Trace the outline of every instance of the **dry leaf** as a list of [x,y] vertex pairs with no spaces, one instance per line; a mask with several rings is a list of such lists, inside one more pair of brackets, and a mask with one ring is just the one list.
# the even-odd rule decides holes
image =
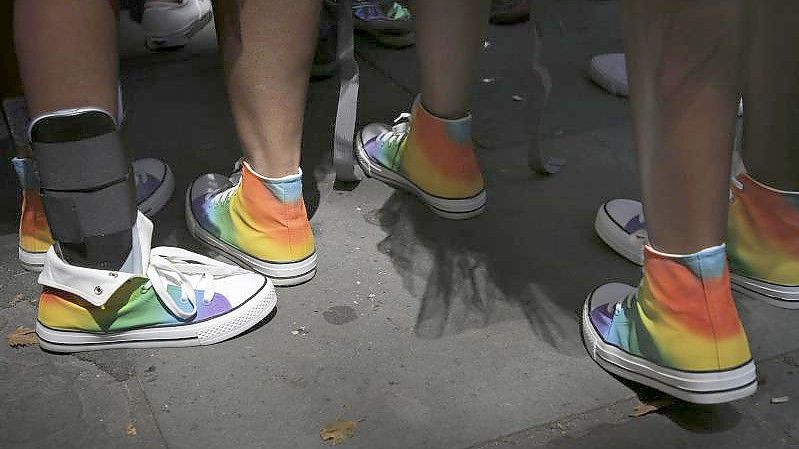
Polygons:
[[333,445],[342,443],[346,440],[354,436],[357,426],[357,421],[349,420],[345,421],[341,420],[337,420],[335,423],[325,426],[320,429],[320,437],[325,441],[332,441]]
[[133,423],[129,423],[126,427],[125,430],[125,434],[130,437],[138,435],[137,434],[137,430]]
[[7,340],[9,346],[14,347],[22,347],[27,346],[36,345],[38,340],[34,330],[30,328],[22,327],[21,326],[6,336]]
[[633,410],[633,412],[628,416],[635,417],[641,417],[646,415],[657,411],[661,409],[669,406],[673,404],[673,400],[669,398],[664,398],[662,399],[657,399],[636,405]]

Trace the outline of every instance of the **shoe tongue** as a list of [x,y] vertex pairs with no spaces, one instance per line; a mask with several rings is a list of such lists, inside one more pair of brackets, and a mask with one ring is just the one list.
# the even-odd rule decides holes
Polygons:
[[131,253],[126,260],[123,266],[119,271],[131,273],[141,276],[145,276],[149,265],[152,240],[153,225],[151,221],[139,211],[138,213],[137,220],[133,228],[132,237],[133,237]]

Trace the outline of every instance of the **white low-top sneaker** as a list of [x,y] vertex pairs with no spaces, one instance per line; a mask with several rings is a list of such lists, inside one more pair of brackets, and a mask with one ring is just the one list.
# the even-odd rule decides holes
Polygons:
[[142,19],[142,24],[146,37],[146,44],[148,48],[155,50],[180,47],[186,45],[193,35],[200,31],[213,19],[211,0],[182,0],[175,2],[154,0],[145,3]]

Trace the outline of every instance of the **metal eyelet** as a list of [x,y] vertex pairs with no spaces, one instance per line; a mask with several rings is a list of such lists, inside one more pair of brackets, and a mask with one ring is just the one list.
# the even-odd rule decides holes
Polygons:
[[99,286],[96,286],[94,289],[94,293],[98,295],[101,295],[103,293],[103,289]]
[[116,272],[109,272],[109,276],[113,278],[117,278],[118,277],[118,273]]

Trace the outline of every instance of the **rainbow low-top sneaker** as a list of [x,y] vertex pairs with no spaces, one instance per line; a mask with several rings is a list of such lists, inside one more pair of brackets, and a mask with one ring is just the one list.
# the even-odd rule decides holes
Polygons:
[[43,288],[38,307],[37,335],[42,349],[58,352],[71,352],[115,348],[195,346],[213,344],[239,335],[265,319],[275,307],[276,298],[273,286],[267,278],[235,266],[177,248],[161,247],[151,249],[152,223],[140,212],[133,230],[133,247],[130,258],[131,272],[97,270],[70,265],[58,255],[57,244],[48,250],[44,268],[38,279]]
[[471,133],[472,115],[456,120],[442,119],[434,116],[425,109],[417,97],[410,114],[401,114],[391,129],[386,125],[377,123],[368,125],[358,134],[355,144],[356,157],[367,175],[414,194],[440,216],[451,219],[465,219],[479,215],[484,211],[486,200],[485,186],[475,155]]
[[753,394],[757,387],[756,374],[747,339],[731,295],[729,274],[724,245],[706,249],[691,255],[666,255],[646,246],[644,253],[644,277],[638,289],[624,284],[612,283],[601,286],[590,294],[583,309],[582,331],[585,345],[591,357],[601,366],[613,374],[654,388],[686,401],[703,404],[727,402]]
[[[20,158],[13,158],[12,162],[22,189],[22,201],[19,231],[19,259],[25,268],[34,271],[41,271],[47,251],[53,244],[39,189],[39,174],[32,159]],[[161,210],[171,197],[174,190],[174,177],[168,165],[161,160],[150,158],[144,158],[133,161],[137,205],[138,209],[147,216],[151,216]]]
[[240,172],[229,178],[218,174],[208,174],[196,179],[188,189],[186,203],[186,216],[188,228],[192,235],[203,243],[240,264],[271,278],[274,284],[280,286],[296,285],[311,279],[315,275],[317,263],[314,240],[302,195],[302,173],[281,178],[269,178],[261,176],[254,172],[247,162],[243,161]]
[[745,174],[740,174],[733,180],[731,188],[731,201],[728,219],[728,254],[734,290],[782,308],[799,309],[799,192],[782,191],[765,186]]

